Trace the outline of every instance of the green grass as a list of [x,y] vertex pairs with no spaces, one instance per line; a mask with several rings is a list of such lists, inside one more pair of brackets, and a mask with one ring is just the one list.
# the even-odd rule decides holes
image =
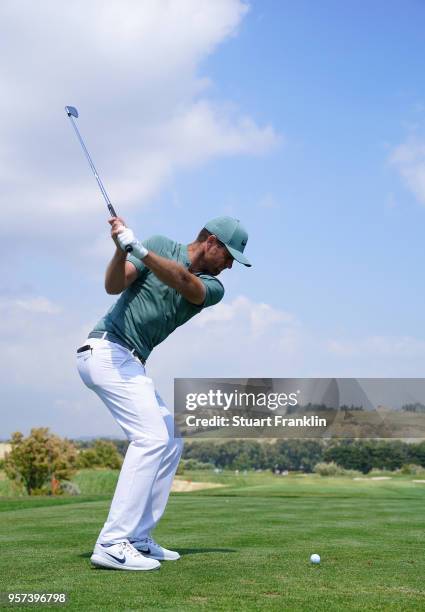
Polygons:
[[[200,472],[181,476],[186,479],[219,481],[227,487],[171,496],[167,511],[155,535],[159,541],[184,553],[180,561],[163,563],[160,572],[117,572],[91,569],[89,559],[93,544],[107,513],[109,501],[106,489],[100,490],[103,496],[89,495],[88,483],[97,481],[93,474],[83,473],[77,476],[85,496],[62,498],[28,498],[0,500],[0,529],[3,554],[0,569],[0,591],[67,591],[70,602],[67,609],[85,610],[362,610],[425,610],[425,485],[411,483],[411,477],[398,477],[388,481],[354,481],[344,478],[322,478],[314,475],[281,477],[267,473],[241,474]],[[106,471],[100,475],[104,487],[113,485],[116,474]],[[322,562],[318,567],[309,564],[309,555],[314,552],[321,554]]]
[[82,495],[101,495],[108,494],[112,495],[115,488],[119,472],[115,470],[108,469],[87,469],[79,471],[74,477],[72,481],[78,485]]
[[8,497],[15,496],[19,495],[22,491],[21,487],[18,486],[14,483],[8,479],[4,471],[0,469],[0,497],[6,496]]

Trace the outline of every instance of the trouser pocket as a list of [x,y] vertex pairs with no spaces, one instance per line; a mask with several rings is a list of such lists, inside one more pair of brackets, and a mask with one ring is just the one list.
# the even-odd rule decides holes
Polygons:
[[92,388],[93,386],[91,362],[93,358],[93,349],[90,345],[86,345],[77,349],[77,369],[82,380],[87,387]]
[[87,344],[77,349],[77,355],[82,354],[80,353],[85,353],[89,351],[92,352],[93,350],[91,346],[92,345]]
[[86,386],[92,389],[98,386],[102,388],[111,384],[117,383],[121,383],[129,376],[134,376],[134,372],[127,372],[127,366],[136,360],[130,351],[118,345],[102,340],[95,341],[86,344],[77,349],[77,368],[81,378]]

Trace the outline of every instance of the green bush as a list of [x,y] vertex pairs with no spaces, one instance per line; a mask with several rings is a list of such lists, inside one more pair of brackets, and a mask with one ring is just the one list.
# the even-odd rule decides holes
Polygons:
[[61,493],[74,496],[75,495],[80,495],[81,493],[80,487],[75,483],[70,481],[62,481],[60,485],[60,489]]
[[425,468],[419,465],[413,464],[405,464],[401,466],[401,467],[397,472],[404,475],[425,475]]
[[8,478],[4,472],[0,471],[0,497],[6,497],[25,496],[28,494],[22,482],[17,480],[12,480]]
[[315,465],[314,472],[322,476],[343,476],[356,477],[361,475],[361,472],[354,470],[348,470],[341,467],[334,462],[326,463],[327,462],[322,462]]
[[186,470],[192,471],[197,470],[210,470],[214,469],[214,464],[205,462],[199,461],[195,459],[182,459],[179,464],[177,474],[182,474]]
[[69,479],[75,471],[76,464],[77,450],[70,441],[59,437],[50,432],[48,428],[32,428],[29,436],[25,437],[21,432],[15,432],[10,440],[11,450],[5,456],[4,467],[6,475],[18,485],[24,486],[29,495],[54,494],[60,493],[59,487],[60,481]]
[[117,483],[119,472],[118,470],[112,470],[105,468],[96,468],[94,469],[85,469],[81,470],[73,477],[72,482],[78,489],[82,495],[107,495],[112,496],[114,492]]
[[77,465],[79,469],[98,467],[114,469],[120,469],[122,464],[122,458],[114,443],[110,441],[100,440],[96,440],[91,448],[81,450],[78,456]]
[[394,471],[382,469],[383,470],[377,469],[372,469],[368,474],[368,476],[373,477],[392,476],[393,476],[395,472]]
[[345,470],[339,466],[334,462],[328,462],[330,463],[323,462],[319,462],[314,467],[314,472],[322,476],[335,476],[344,474]]

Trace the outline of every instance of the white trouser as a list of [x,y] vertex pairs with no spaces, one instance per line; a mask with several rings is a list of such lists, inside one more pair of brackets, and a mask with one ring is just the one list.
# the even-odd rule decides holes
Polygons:
[[126,539],[144,539],[153,530],[164,512],[175,473],[181,455],[183,444],[181,439],[174,439],[172,416],[155,390],[153,382],[146,374],[144,366],[128,349],[103,339],[91,338],[85,342],[93,348],[77,354],[77,367],[83,382],[101,398],[125,433],[130,442],[121,470],[108,517],[97,541],[103,543],[116,543]]

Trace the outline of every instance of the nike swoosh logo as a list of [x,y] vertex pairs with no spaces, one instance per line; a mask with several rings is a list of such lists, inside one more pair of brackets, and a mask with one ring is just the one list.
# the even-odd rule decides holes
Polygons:
[[151,549],[149,548],[145,549],[147,550],[141,549],[139,549],[142,554],[149,554],[147,555],[151,554]]
[[107,554],[115,560],[122,564],[126,562],[126,558],[125,556],[122,558],[117,557],[109,553],[105,553]]

